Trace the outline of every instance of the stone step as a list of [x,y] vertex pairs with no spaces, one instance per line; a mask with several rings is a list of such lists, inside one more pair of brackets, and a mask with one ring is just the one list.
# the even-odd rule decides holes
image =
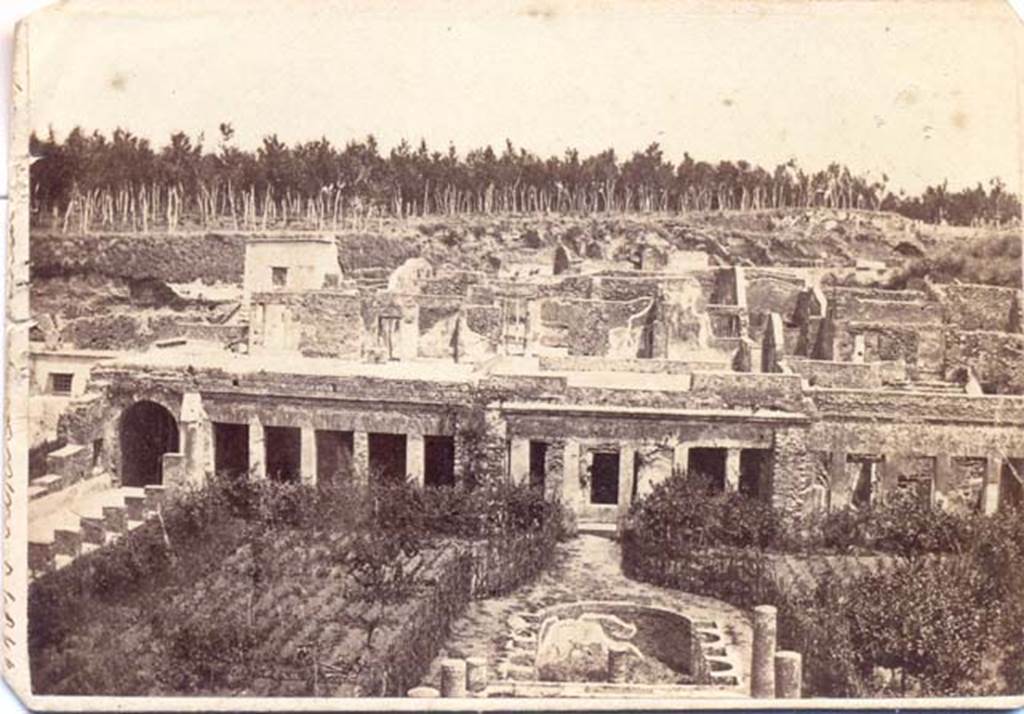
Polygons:
[[58,474],[47,474],[31,481],[29,485],[42,486],[47,490],[47,493],[51,493],[60,490],[63,485],[63,478]]
[[582,521],[577,524],[577,533],[581,535],[595,535],[613,538],[617,537],[618,528],[616,523],[611,523],[591,521]]
[[103,545],[106,541],[106,531],[104,519],[102,517],[88,516],[81,517],[82,530],[83,550],[85,544]]
[[147,511],[146,505],[147,501],[144,489],[137,489],[138,493],[126,492],[129,489],[122,489],[125,506],[126,515],[129,520],[143,520]]
[[146,510],[155,512],[164,502],[166,495],[166,490],[164,486],[158,485],[147,485],[145,488]]
[[126,532],[126,518],[124,506],[104,506],[102,510],[105,529],[109,532],[120,534]]
[[80,530],[76,529],[71,529],[59,528],[54,531],[54,541],[55,549],[57,554],[72,557],[76,557],[81,553],[82,547],[82,534]]
[[61,569],[75,561],[75,557],[73,556],[60,553],[55,556],[54,561],[54,565],[55,569]]
[[28,546],[28,564],[29,570],[35,573],[48,572],[54,568],[54,544],[51,542],[37,542],[29,541]]
[[30,484],[27,491],[29,500],[39,498],[49,493],[48,489],[42,485],[34,485]]

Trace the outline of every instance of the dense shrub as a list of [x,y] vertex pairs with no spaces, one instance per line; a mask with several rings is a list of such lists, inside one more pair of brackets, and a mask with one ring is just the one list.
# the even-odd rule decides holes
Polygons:
[[807,550],[843,553],[887,553],[907,557],[925,554],[962,552],[974,538],[984,518],[978,515],[953,513],[921,501],[908,492],[892,492],[886,500],[869,508],[836,510],[808,522],[802,534],[783,528],[778,514],[771,505],[736,492],[723,492],[713,489],[706,478],[677,473],[656,486],[650,494],[636,502],[630,512],[630,524],[637,545],[648,545],[655,551],[674,552],[713,547],[751,547],[781,551]]
[[[675,476],[636,505],[623,540],[623,569],[632,577],[722,599],[742,607],[773,603],[779,610],[779,646],[804,653],[805,694],[816,696],[917,696],[1021,693],[1024,689],[1024,521],[1016,511],[989,516],[950,514],[897,493],[872,509],[841,511],[823,518],[803,541],[794,542],[760,510],[749,511],[747,528],[737,528],[732,518],[744,517],[743,507],[732,502],[739,496],[709,495],[701,485]],[[819,572],[811,583],[799,578],[782,579],[761,550],[766,546],[777,550],[773,562],[803,562],[819,553],[846,553],[855,566],[861,554],[888,553],[890,565],[879,570],[857,567]],[[802,551],[797,557],[784,552],[794,549]]]
[[920,257],[907,261],[888,283],[887,287],[895,289],[914,287],[926,276],[938,283],[948,283],[957,280],[963,282],[1020,287],[1021,243],[1018,232],[1005,232],[992,235],[981,235],[975,238],[967,245],[956,245],[929,252],[927,256]]
[[715,546],[753,547],[764,548],[775,544],[782,535],[779,517],[771,505],[736,493],[716,493],[706,479],[698,476],[690,477],[682,473],[676,473],[656,486],[652,492],[634,504],[629,515],[629,523],[638,547],[647,547],[663,553],[673,553]]

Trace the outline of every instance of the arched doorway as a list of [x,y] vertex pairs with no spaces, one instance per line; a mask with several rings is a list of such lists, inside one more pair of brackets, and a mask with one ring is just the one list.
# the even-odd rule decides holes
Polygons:
[[122,485],[136,487],[162,483],[162,457],[164,453],[179,451],[179,434],[178,425],[173,415],[163,406],[151,401],[141,401],[132,405],[122,413],[120,425],[121,473]]

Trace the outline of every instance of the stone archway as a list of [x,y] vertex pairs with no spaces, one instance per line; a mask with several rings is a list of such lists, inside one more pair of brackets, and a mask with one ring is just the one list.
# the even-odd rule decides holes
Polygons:
[[123,412],[120,423],[121,480],[123,486],[138,487],[162,483],[162,458],[165,453],[179,451],[179,430],[177,420],[165,407],[153,401],[140,401],[133,404]]

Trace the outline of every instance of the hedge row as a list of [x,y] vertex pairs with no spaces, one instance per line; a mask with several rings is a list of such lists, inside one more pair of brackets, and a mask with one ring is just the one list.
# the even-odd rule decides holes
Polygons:
[[[820,530],[801,538],[772,528],[773,515],[767,506],[693,490],[693,484],[669,482],[635,507],[622,544],[623,571],[632,578],[725,600],[742,608],[771,603],[779,609],[779,645],[803,653],[805,695],[834,697],[1020,694],[1024,689],[1024,522],[1015,511],[991,517],[930,514],[930,509],[904,503],[890,504],[873,513],[843,515],[843,538],[823,539]],[[753,512],[759,516],[730,532],[731,517]],[[874,555],[856,554],[869,545]]]

